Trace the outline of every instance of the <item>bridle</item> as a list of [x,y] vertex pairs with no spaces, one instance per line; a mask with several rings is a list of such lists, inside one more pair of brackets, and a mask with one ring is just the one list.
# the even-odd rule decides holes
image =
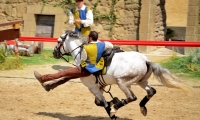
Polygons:
[[[80,54],[80,58],[81,60],[81,55],[83,48],[84,43],[83,43],[71,51],[64,54],[63,53],[61,58],[65,60],[65,61],[69,63],[69,58],[68,60],[63,56],[66,55],[68,56],[75,51],[76,49],[80,48],[80,50],[76,55],[74,58],[74,61],[77,57],[79,53]],[[64,48],[64,47],[63,46],[63,48]],[[64,49],[64,51],[65,51],[65,50]],[[74,65],[74,64],[73,63],[73,65]]]
[[[83,48],[84,43],[83,43],[71,51],[70,52],[66,52],[66,51],[63,44],[64,44],[65,41],[68,34],[66,32],[66,35],[64,36],[59,37],[63,40],[62,41],[58,41],[59,46],[57,47],[56,45],[56,50],[58,55],[59,54],[63,60],[64,60],[69,63],[70,63],[69,60],[69,55],[75,51],[76,49],[80,48],[80,50],[76,55],[74,58],[74,61],[76,59],[79,54],[80,54],[80,58],[81,60],[81,55]],[[64,54],[59,50],[63,49],[64,53]],[[68,59],[65,58],[64,55],[68,56]],[[75,66],[77,66],[75,64],[71,63],[72,64]]]

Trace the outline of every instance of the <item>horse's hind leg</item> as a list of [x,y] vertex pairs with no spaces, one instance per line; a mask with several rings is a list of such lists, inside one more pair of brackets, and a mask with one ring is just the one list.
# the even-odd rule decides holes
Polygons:
[[147,93],[147,94],[141,101],[139,105],[140,105],[140,109],[142,114],[145,116],[147,115],[147,110],[145,106],[146,104],[155,93],[156,95],[156,91],[153,87],[149,86],[147,80],[144,80],[139,82],[136,84],[140,85],[140,88],[141,86],[144,90],[145,88],[145,90]]

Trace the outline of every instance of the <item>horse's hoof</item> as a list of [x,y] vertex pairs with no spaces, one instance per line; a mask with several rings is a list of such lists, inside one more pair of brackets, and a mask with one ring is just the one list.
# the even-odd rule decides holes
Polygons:
[[114,105],[111,106],[110,117],[115,116],[115,115],[117,111],[114,107]]
[[147,109],[144,105],[144,107],[140,107],[141,112],[145,117],[147,114]]
[[114,116],[111,117],[110,116],[111,120],[117,120],[118,117],[114,115]]

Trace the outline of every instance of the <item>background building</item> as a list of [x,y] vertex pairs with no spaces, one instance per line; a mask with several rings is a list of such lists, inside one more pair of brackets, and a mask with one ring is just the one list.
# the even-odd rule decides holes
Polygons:
[[[172,40],[191,41],[199,41],[200,36],[199,25],[199,12],[200,0],[117,0],[115,4],[111,3],[114,1],[100,0],[102,1],[95,0],[93,1],[89,0],[85,0],[86,5],[87,5],[94,9],[94,8],[99,12],[94,14],[95,16],[104,15],[109,16],[116,15],[118,19],[107,19],[95,20],[95,23],[92,27],[92,29],[98,31],[100,34],[100,38],[105,39],[133,40],[166,40],[167,27],[175,31],[176,35],[175,37],[171,38]],[[61,7],[54,7],[55,4],[59,4],[63,0],[49,0],[46,2],[42,0],[4,0],[0,2],[0,23],[17,20],[24,20],[24,24],[21,25],[21,36],[29,36],[52,37],[57,38],[66,30],[72,30],[74,26],[70,26],[66,23],[68,22],[68,17],[66,13]],[[159,47],[145,46],[121,46],[128,50],[138,50],[141,52],[149,52],[154,50]],[[55,45],[55,43],[45,43],[44,46],[45,48],[52,49]],[[185,48],[184,53],[189,54],[193,49],[189,48]],[[114,22],[114,27],[110,30],[111,26]],[[0,30],[6,29],[8,28],[0,28]],[[93,6],[97,3],[97,7]]]

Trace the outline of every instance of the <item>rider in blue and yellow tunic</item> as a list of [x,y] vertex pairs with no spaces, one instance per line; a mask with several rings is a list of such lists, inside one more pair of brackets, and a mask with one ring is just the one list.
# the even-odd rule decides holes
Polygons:
[[85,68],[85,69],[91,73],[94,73],[99,71],[103,69],[104,65],[104,59],[101,57],[104,51],[105,47],[105,43],[103,42],[91,41],[93,42],[89,41],[91,43],[89,44],[84,46],[84,48],[87,54],[87,60],[83,61],[82,62],[81,67]]
[[[62,84],[70,80],[71,79],[73,79],[81,77],[86,77],[99,71],[103,69],[104,65],[104,60],[102,57],[103,52],[110,48],[113,48],[113,44],[109,42],[99,42],[98,39],[98,33],[95,31],[91,31],[89,35],[88,36],[88,44],[86,45],[84,45],[84,49],[82,50],[82,54],[85,53],[87,54],[87,57],[81,58],[82,60],[81,65],[76,67],[71,68],[64,70],[62,70],[58,72],[53,74],[49,74],[41,75],[37,72],[35,70],[34,74],[35,76],[47,92]],[[60,78],[62,79],[59,79]],[[55,80],[56,79],[58,80]],[[47,82],[48,81],[50,82]]]
[[89,34],[91,30],[91,27],[90,27],[93,23],[93,15],[92,11],[89,6],[84,5],[84,0],[76,0],[76,5],[78,6],[72,9],[70,9],[69,16],[69,24],[74,24],[75,26],[75,31],[81,33],[80,36],[86,38]]

